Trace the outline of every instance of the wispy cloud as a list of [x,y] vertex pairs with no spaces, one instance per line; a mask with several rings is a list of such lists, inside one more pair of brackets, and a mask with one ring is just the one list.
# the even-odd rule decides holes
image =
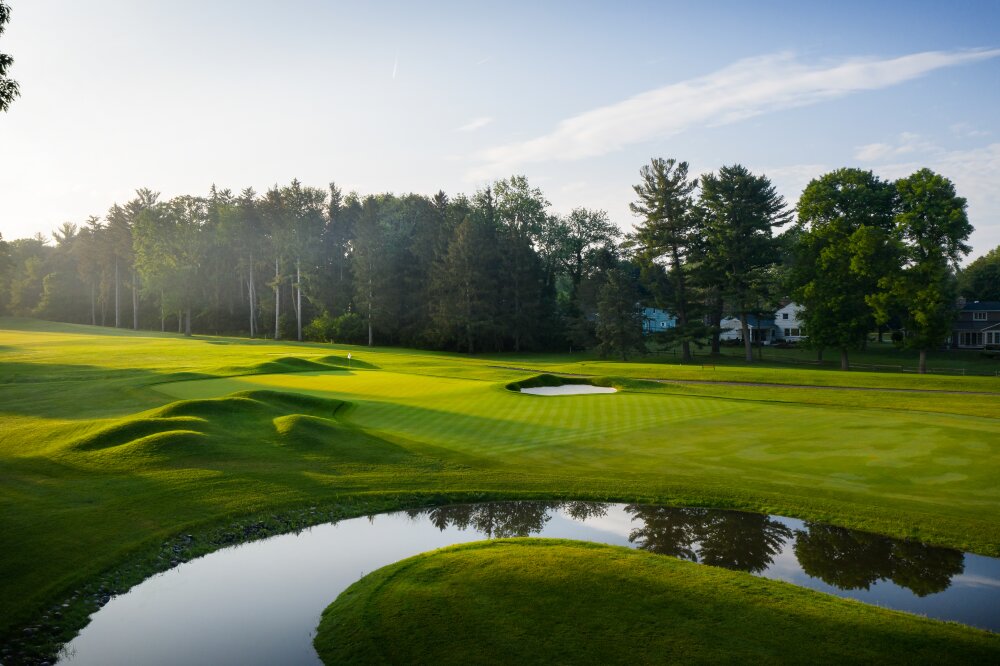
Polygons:
[[930,141],[917,134],[909,132],[902,132],[894,143],[874,143],[861,146],[857,148],[854,157],[861,162],[875,162],[908,155],[937,152],[941,149]]
[[960,138],[980,138],[988,136],[992,133],[988,131],[981,130],[966,122],[961,122],[951,125],[949,128],[952,134]]
[[478,117],[459,127],[456,131],[463,132],[470,132],[478,130],[492,123],[494,119],[491,117]]
[[591,110],[563,120],[551,132],[532,139],[494,147],[478,155],[481,164],[468,175],[476,180],[509,173],[523,164],[556,160],[575,160],[607,154],[632,144],[671,136],[694,127],[723,125],[773,111],[808,105],[862,91],[884,88],[916,78],[938,69],[999,57],[1000,49],[946,52],[932,51],[885,59],[855,58],[816,65],[804,64],[792,53],[775,54],[741,60],[708,75],[650,90],[617,103]]

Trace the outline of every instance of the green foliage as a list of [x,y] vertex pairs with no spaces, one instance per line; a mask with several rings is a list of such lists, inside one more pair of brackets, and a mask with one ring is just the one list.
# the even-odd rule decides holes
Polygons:
[[847,352],[862,347],[875,322],[872,311],[866,300],[879,292],[879,280],[898,269],[900,249],[895,233],[896,191],[891,182],[881,180],[871,172],[857,169],[840,169],[810,181],[798,202],[799,224],[801,231],[791,274],[795,300],[805,306],[803,316],[811,344],[817,347],[840,349],[846,369]]
[[697,317],[696,299],[690,294],[688,256],[696,245],[699,219],[694,210],[693,193],[698,183],[697,179],[688,179],[688,163],[669,159],[656,158],[640,169],[641,182],[633,187],[638,200],[630,204],[630,210],[643,219],[636,228],[635,241],[640,262],[667,265],[671,284],[670,301],[664,304],[678,317],[674,333],[681,339],[683,360],[691,359],[690,346],[691,340],[702,335],[703,329]]
[[1000,301],[1000,247],[996,247],[972,262],[958,274],[959,289],[962,296],[969,300]]
[[[0,112],[7,111],[14,99],[20,95],[19,83],[8,76],[9,70],[14,61],[12,57],[4,53],[0,53]],[[0,37],[6,29],[6,25],[10,20],[11,10],[9,4],[4,0],[0,0]]]
[[636,284],[629,274],[621,269],[614,269],[607,272],[605,285],[601,288],[598,299],[597,334],[601,356],[617,355],[626,361],[630,353],[645,353],[645,346],[642,330],[642,316]]
[[483,663],[805,663],[882,662],[988,663],[1000,659],[1000,637],[991,633],[861,604],[776,581],[627,548],[553,539],[502,539],[449,547],[403,560],[373,572],[348,588],[324,612],[313,644],[324,663],[419,663],[452,664]]
[[880,291],[865,298],[874,309],[877,323],[884,324],[898,311],[907,334],[902,342],[907,348],[921,350],[920,372],[926,371],[926,351],[941,344],[948,338],[956,313],[957,290],[953,271],[957,266],[960,257],[970,250],[965,242],[972,230],[965,213],[966,199],[957,196],[951,182],[926,168],[896,182],[898,209],[896,216],[896,228],[901,237],[903,266],[879,279]]
[[[771,270],[780,260],[778,244],[771,230],[788,222],[792,214],[786,209],[784,200],[766,177],[754,175],[742,165],[723,166],[717,175],[710,173],[702,175],[699,200],[700,220],[699,269],[696,274],[710,288],[719,288],[718,298],[728,303],[732,311],[739,314],[745,327],[748,313],[761,314],[763,305],[772,297],[773,283]],[[749,330],[745,328],[743,334],[747,361],[753,360]]]

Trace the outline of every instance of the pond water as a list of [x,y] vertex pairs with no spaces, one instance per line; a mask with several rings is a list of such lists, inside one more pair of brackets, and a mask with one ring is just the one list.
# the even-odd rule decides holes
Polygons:
[[595,386],[587,384],[567,384],[558,386],[547,386],[531,388],[524,388],[520,389],[520,393],[549,396],[564,395],[601,394],[615,393],[617,389],[610,387]]
[[884,606],[1000,631],[1000,560],[784,517],[707,509],[577,502],[505,502],[450,506],[352,519],[217,551],[153,577],[112,600],[93,615],[90,624],[64,648],[60,664],[320,664],[311,643],[321,612],[347,586],[382,566],[431,549],[487,538],[534,536],[577,539],[627,546],[738,570]]

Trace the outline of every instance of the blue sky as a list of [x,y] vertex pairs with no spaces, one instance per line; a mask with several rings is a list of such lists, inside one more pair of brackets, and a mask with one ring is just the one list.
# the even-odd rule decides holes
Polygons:
[[606,209],[624,229],[635,221],[627,209],[639,168],[654,155],[688,160],[697,173],[737,161],[769,176],[792,203],[809,179],[839,166],[860,166],[892,179],[926,165],[951,178],[970,203],[975,257],[1000,242],[1000,1],[958,3],[671,3],[507,3],[167,2],[12,0],[13,17],[0,49],[16,58],[12,73],[22,84],[22,96],[0,120],[0,233],[8,239],[49,231],[64,221],[81,222],[145,186],[169,195],[206,192],[210,186],[263,189],[296,178],[321,188],[333,179],[344,188],[365,192],[471,192],[492,179],[520,172],[544,190],[557,212],[580,206]]

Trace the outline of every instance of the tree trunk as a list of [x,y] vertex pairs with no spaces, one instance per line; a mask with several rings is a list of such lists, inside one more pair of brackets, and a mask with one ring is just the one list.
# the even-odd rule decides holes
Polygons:
[[473,340],[472,317],[471,290],[471,286],[467,283],[465,286],[465,294],[466,306],[465,310],[467,346],[469,355],[473,355]]
[[138,330],[139,316],[139,288],[137,272],[133,268],[132,279],[132,291],[133,313],[133,330]]
[[297,326],[297,338],[300,343],[303,339],[302,334],[302,297],[301,280],[300,263],[297,258],[296,265],[296,294],[297,302],[296,306]]
[[190,306],[185,311],[185,329],[184,334],[189,337],[192,335],[191,326],[191,315]]
[[372,310],[372,302],[373,294],[371,277],[369,279],[368,309],[368,345],[369,347],[373,346],[373,330],[372,321],[373,317]]
[[96,285],[94,281],[92,281],[91,286],[91,315],[92,325],[96,326]]
[[674,246],[671,248],[672,256],[672,273],[676,284],[677,314],[678,324],[681,329],[681,333],[684,337],[681,343],[682,361],[687,362],[692,360],[692,356],[690,346],[690,341],[686,339],[688,323],[687,304],[685,285],[684,277],[680,262],[680,253],[678,247]]
[[927,370],[927,350],[922,348],[919,352],[919,361],[918,372],[921,374],[926,374]]
[[822,347],[818,347],[820,348],[817,348],[817,361],[821,363],[823,360],[824,349]]
[[850,369],[849,364],[848,353],[847,349],[840,349],[840,369],[846,371]]
[[181,310],[177,310],[178,334],[183,333],[183,313]]
[[279,340],[281,336],[279,318],[280,306],[279,261],[276,257],[275,262],[275,316],[274,340]]
[[721,353],[721,323],[723,308],[723,302],[721,298],[716,296],[712,298],[709,316],[709,323],[712,328],[711,343],[711,352],[715,357]]
[[744,343],[745,359],[748,363],[753,361],[752,346],[752,336],[747,319],[746,313],[741,313],[741,330]]
[[116,255],[115,262],[115,328],[120,327],[120,309],[119,286],[120,281],[119,278],[119,265],[118,258]]

